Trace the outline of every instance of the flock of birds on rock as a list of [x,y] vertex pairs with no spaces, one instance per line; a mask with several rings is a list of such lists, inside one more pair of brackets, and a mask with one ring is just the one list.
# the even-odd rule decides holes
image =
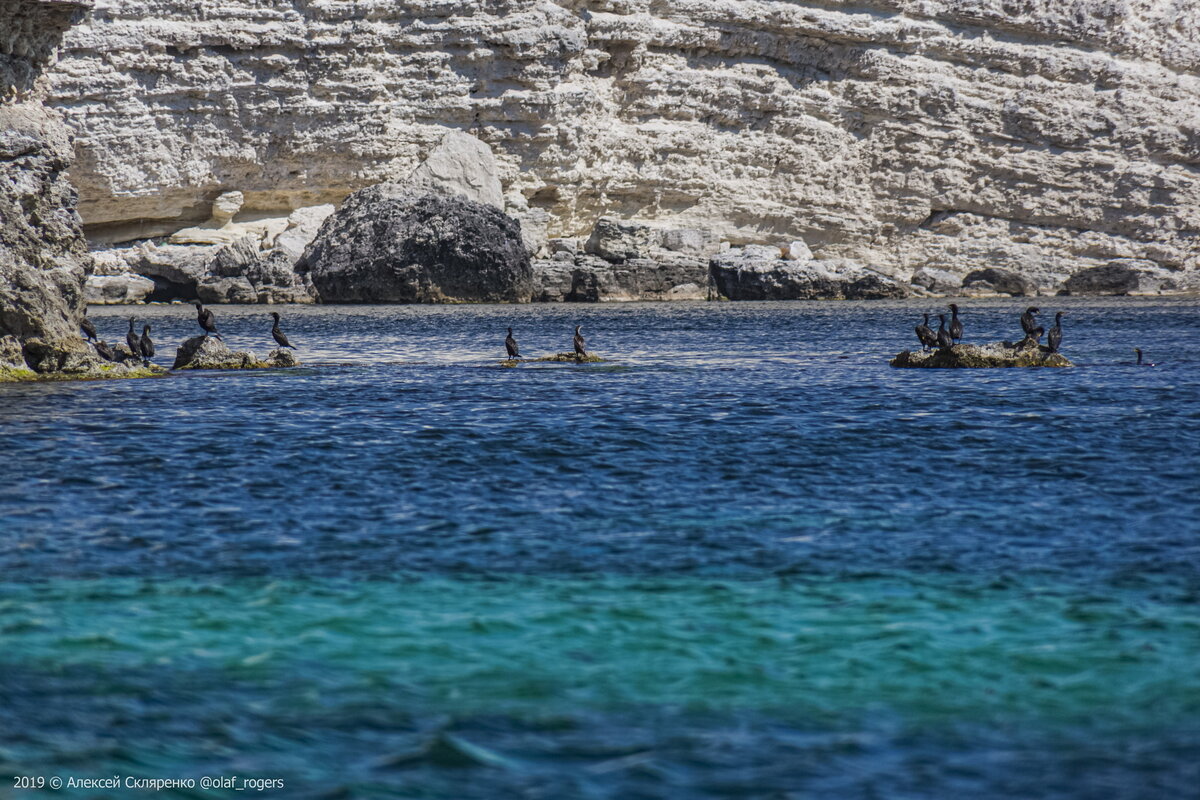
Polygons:
[[[957,304],[952,303],[947,306],[951,313],[951,319],[948,327],[945,314],[939,314],[939,328],[935,331],[929,327],[930,313],[923,313],[924,320],[914,328],[924,352],[934,349],[949,349],[962,340],[964,329]],[[126,341],[132,356],[141,358],[147,367],[155,354],[155,346],[150,336],[151,326],[145,323],[140,337],[135,331],[135,318],[130,318]],[[1041,338],[1046,332],[1037,319],[1040,309],[1031,305],[1021,314],[1020,321],[1025,337],[1017,346],[1021,348],[1039,345]],[[99,355],[109,361],[117,361],[117,355],[108,343],[98,338],[96,327],[86,315],[86,309],[80,325],[86,339],[91,342]],[[206,337],[210,335],[223,342],[213,312],[197,301],[197,321]],[[1048,352],[1057,353],[1061,345],[1063,333],[1062,319],[1067,312],[1059,311],[1047,337]],[[271,336],[280,347],[295,349],[281,329],[279,312],[271,312],[272,321]],[[509,326],[505,340],[506,353],[510,359],[520,359],[519,346]],[[580,325],[576,325],[573,342],[575,354],[588,358]],[[1156,363],[1144,361],[1142,350],[1134,348],[1137,358],[1136,365],[1154,367]]]
[[[513,335],[513,330],[510,326],[507,330],[505,342],[506,351],[509,359],[518,359],[522,358],[519,352],[519,347],[517,342]],[[588,354],[585,348],[586,342],[584,337],[581,332],[581,326],[577,325],[574,332],[573,343],[574,351],[579,357],[587,358]]]
[[[130,318],[128,331],[126,335],[126,343],[133,357],[140,357],[144,366],[148,366],[156,353],[154,344],[150,336],[151,326],[145,323],[140,337],[135,330],[135,318]],[[98,338],[97,330],[93,322],[86,316],[86,309],[80,323],[80,327],[87,341],[91,342],[98,355],[108,361],[118,361],[118,355],[107,342]],[[222,338],[217,329],[214,313],[198,302],[194,304],[197,310],[197,322],[204,332],[205,338],[210,335],[223,342]],[[271,311],[273,322],[271,330],[272,337],[279,347],[294,349],[280,327],[280,313]]]
[[[949,349],[961,341],[964,329],[957,304],[952,303],[947,306],[951,313],[951,320],[948,328],[945,314],[939,314],[939,328],[935,331],[929,327],[930,313],[923,313],[924,321],[915,327],[915,332],[924,352],[934,349]],[[1041,337],[1046,334],[1045,328],[1038,324],[1037,315],[1041,312],[1038,307],[1030,306],[1020,315],[1020,324],[1026,336],[1016,347],[1025,348],[1040,345]],[[1063,336],[1062,319],[1068,312],[1058,311],[1055,315],[1055,324],[1051,327],[1047,336],[1047,349],[1052,353],[1059,352]],[[1136,366],[1157,366],[1154,362],[1144,361],[1141,349],[1133,348],[1137,356]]]
[[[957,304],[952,303],[947,306],[952,315],[949,327],[946,326],[946,314],[939,314],[940,325],[936,332],[929,327],[929,313],[924,314],[924,322],[916,326],[915,331],[923,350],[938,349],[948,349],[961,341],[964,329]],[[1036,316],[1041,311],[1038,307],[1029,306],[1021,316],[1019,320],[1026,337],[1016,346],[1023,348],[1040,344],[1041,337],[1046,333],[1044,327],[1038,324]],[[1062,341],[1062,317],[1068,312],[1058,311],[1055,317],[1055,325],[1051,328],[1047,337],[1047,346],[1050,352],[1057,353]]]
[[[132,356],[141,358],[146,367],[155,355],[155,348],[150,336],[151,326],[145,323],[140,338],[135,331],[135,318],[130,318],[126,341]],[[86,340],[92,343],[97,353],[107,361],[118,361],[118,355],[106,341],[99,339],[95,325],[87,316],[87,308],[79,324]],[[206,337],[210,335],[223,342],[217,327],[214,313],[198,302],[194,304],[197,311],[197,322]],[[270,312],[273,322],[270,334],[279,347],[295,349],[280,327],[281,315],[277,312]],[[581,325],[576,325],[573,339],[574,353],[587,359],[586,341],[581,332]],[[519,347],[510,326],[504,342],[509,359],[520,359]]]

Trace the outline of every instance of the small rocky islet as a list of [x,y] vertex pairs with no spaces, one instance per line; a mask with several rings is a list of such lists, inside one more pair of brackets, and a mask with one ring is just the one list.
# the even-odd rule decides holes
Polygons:
[[1046,329],[1037,322],[1036,315],[1040,310],[1036,307],[1028,307],[1020,317],[1020,324],[1026,336],[1018,342],[1003,341],[977,345],[960,342],[966,328],[960,318],[958,305],[952,303],[946,308],[953,314],[948,327],[945,314],[939,314],[939,326],[936,332],[929,327],[930,314],[925,313],[923,322],[914,327],[916,335],[923,348],[919,351],[902,351],[889,362],[891,366],[901,368],[1003,368],[1026,367],[1069,367],[1075,365],[1058,351],[1062,338],[1062,318],[1067,312],[1056,313],[1055,325],[1050,329],[1047,346],[1039,343]]

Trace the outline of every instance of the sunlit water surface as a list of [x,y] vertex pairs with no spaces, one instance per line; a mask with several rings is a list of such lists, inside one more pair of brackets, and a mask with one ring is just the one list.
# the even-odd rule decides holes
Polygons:
[[[1193,796],[1200,778],[1200,311],[1196,300],[1040,300],[1044,310],[1067,309],[1064,351],[1079,366],[1061,370],[891,370],[886,359],[916,341],[911,328],[932,302],[281,308],[304,367],[287,371],[182,374],[154,380],[0,386],[0,774],[175,777],[229,774],[285,780],[284,796],[477,798],[886,797],[1156,798]],[[152,325],[163,364],[196,328],[189,306],[92,309],[103,338],[121,342],[130,312]],[[605,364],[499,366],[507,326],[531,357],[567,350],[576,323]],[[967,301],[967,341],[1016,338],[1022,301]],[[218,324],[230,345],[263,354],[272,347],[263,307],[217,307]],[[1132,367],[1135,344],[1160,366]]]

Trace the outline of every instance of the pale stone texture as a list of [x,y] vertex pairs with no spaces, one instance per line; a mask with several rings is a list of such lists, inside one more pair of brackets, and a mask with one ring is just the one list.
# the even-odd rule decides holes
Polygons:
[[127,304],[143,302],[155,289],[154,281],[132,273],[125,273],[116,275],[89,275],[84,286],[86,303],[92,305]]
[[1200,267],[1200,13],[1186,0],[613,0],[519,0],[493,5],[466,0],[377,0],[294,2],[279,0],[100,0],[89,23],[71,30],[53,78],[53,99],[79,137],[75,179],[88,232],[100,237],[118,230],[172,230],[206,220],[213,197],[232,188],[244,193],[244,213],[283,215],[298,207],[338,202],[352,191],[382,181],[403,180],[445,140],[447,127],[467,131],[492,147],[504,196],[549,213],[548,237],[586,237],[599,217],[710,231],[735,245],[759,242],[785,247],[801,238],[818,259],[848,258],[904,283],[923,267],[959,275],[991,266],[1013,270],[1052,293],[1073,273],[1120,259],[1145,260],[1175,274]]
[[[0,6],[0,337],[5,337],[5,370],[9,378],[26,378],[27,368],[40,373],[69,371],[80,374],[99,366],[100,358],[81,340],[78,325],[84,313],[84,281],[92,265],[76,210],[76,194],[66,175],[74,149],[59,115],[44,106],[44,69],[52,58],[62,32],[80,16],[89,3],[66,0],[6,0]],[[14,349],[19,345],[24,365],[17,364]]]
[[495,158],[490,148],[474,136],[453,129],[445,135],[439,144],[409,177],[406,183],[414,189],[439,190],[463,196],[476,202],[492,205],[503,210],[505,206]]

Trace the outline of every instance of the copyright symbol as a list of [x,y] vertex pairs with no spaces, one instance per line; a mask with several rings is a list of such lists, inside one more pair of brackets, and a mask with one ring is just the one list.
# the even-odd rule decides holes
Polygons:
[[61,788],[62,784],[62,779],[56,776],[49,779],[49,784],[52,789],[57,789]]

